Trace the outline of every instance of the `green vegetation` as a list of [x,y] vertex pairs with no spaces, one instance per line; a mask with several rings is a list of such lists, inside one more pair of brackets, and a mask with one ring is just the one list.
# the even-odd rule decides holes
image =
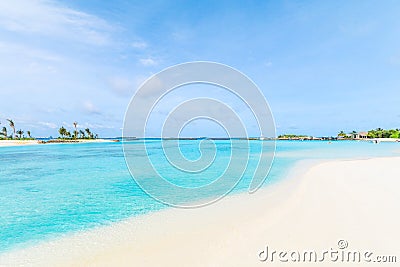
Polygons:
[[77,127],[78,123],[76,121],[74,122],[73,123],[74,129],[73,138],[76,139],[77,139],[78,134]]
[[347,135],[344,131],[340,131],[337,136],[340,137],[341,137],[345,138]]
[[[14,121],[11,119],[6,119],[7,123],[9,127],[4,126],[0,128],[0,140],[34,140],[31,134],[30,130],[25,131],[21,129],[17,130]],[[58,131],[60,136],[59,138],[64,140],[67,139],[97,139],[99,134],[92,133],[89,128],[82,130],[78,130],[78,123],[73,121],[73,133],[69,132],[63,125]],[[9,131],[10,127],[12,129]],[[27,136],[24,135],[25,132]]]
[[[24,131],[21,129],[20,128],[17,132],[16,130],[14,121],[11,119],[6,119],[6,120],[8,122],[8,126],[11,128],[11,133],[12,134],[8,135],[9,132],[6,126],[3,126],[0,132],[0,139],[3,140],[10,140],[14,139],[23,140],[32,140],[35,138],[32,138],[30,130],[26,132],[28,136],[27,138],[24,134]],[[0,123],[1,125],[1,121]]]
[[25,131],[22,131],[21,129],[16,132],[19,136],[19,139],[21,139],[24,132]]
[[368,138],[400,138],[400,129],[393,129],[387,130],[380,128],[376,128],[378,129],[368,131]]
[[4,137],[7,137],[7,129],[8,128],[4,127],[3,126],[2,131],[0,134],[1,135]]
[[289,134],[285,134],[283,135],[279,135],[278,138],[283,139],[287,139],[302,138],[306,138],[310,136],[306,135],[301,135]]
[[343,131],[340,131],[337,135],[338,138],[343,139],[351,139],[353,138],[353,134],[357,132],[354,131],[350,133],[347,133]]
[[347,139],[376,138],[400,138],[400,129],[393,129],[387,130],[380,128],[376,128],[378,129],[370,130],[367,132],[359,132],[353,131],[349,133],[345,133],[344,131],[340,131],[337,136],[342,139]]
[[14,135],[15,137],[15,127],[14,123],[11,119],[7,119],[8,123],[9,121],[9,126],[11,127],[13,131],[13,135],[11,137],[12,139]]
[[60,135],[63,140],[65,135],[66,137],[67,135],[67,130],[63,127],[61,127],[58,132],[59,132]]
[[96,139],[98,138],[98,134],[95,134],[91,132],[89,128],[87,128],[83,130],[77,130],[78,124],[77,122],[73,122],[73,124],[74,130],[72,135],[63,125],[58,131],[60,136],[59,138],[64,139],[78,139],[79,136],[79,139]]

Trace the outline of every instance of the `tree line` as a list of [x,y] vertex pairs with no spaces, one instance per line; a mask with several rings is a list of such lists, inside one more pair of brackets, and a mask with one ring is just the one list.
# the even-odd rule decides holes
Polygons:
[[[30,140],[35,139],[31,135],[31,130],[23,131],[22,129],[16,130],[17,129],[13,120],[11,119],[6,119],[8,125],[10,130],[5,126],[1,127],[0,135],[0,139],[17,139]],[[71,134],[63,125],[58,131],[61,139],[98,139],[98,134],[92,132],[89,128],[78,130],[78,122],[73,122],[74,129]],[[27,136],[23,135],[26,133]]]
[[87,128],[83,130],[82,129],[78,131],[77,127],[78,125],[78,123],[77,122],[73,122],[73,125],[74,129],[71,134],[70,130],[69,132],[63,125],[58,131],[60,136],[59,138],[64,139],[96,139],[98,138],[98,134],[91,132],[92,131],[88,128]]
[[393,129],[387,130],[380,128],[376,128],[378,129],[368,131],[368,137],[371,138],[400,138],[400,129]]
[[[9,134],[7,127],[5,126],[2,127],[0,133],[0,139],[23,139],[28,140],[33,139],[29,130],[27,131],[26,132],[27,136],[24,135],[25,132],[22,129],[16,130],[15,124],[13,120],[11,119],[6,119],[6,120],[11,130]],[[0,123],[1,125],[1,121]]]
[[[400,138],[400,129],[387,129],[377,128],[375,129],[369,130],[367,133],[367,138],[396,138],[394,139]],[[353,136],[359,134],[355,131],[353,131],[349,133],[345,133],[344,131],[341,131],[338,133],[338,137],[347,138],[353,138]]]

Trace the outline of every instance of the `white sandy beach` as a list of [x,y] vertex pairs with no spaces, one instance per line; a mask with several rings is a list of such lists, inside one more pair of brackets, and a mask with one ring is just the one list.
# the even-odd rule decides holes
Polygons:
[[331,261],[327,258],[323,263],[280,262],[276,255],[272,264],[270,256],[266,262],[259,261],[258,255],[267,245],[270,251],[275,250],[297,251],[314,250],[322,255],[323,251],[331,249],[342,251],[338,247],[338,241],[342,239],[349,243],[347,250],[365,252],[373,252],[371,259],[378,255],[397,255],[397,263],[388,264],[368,263],[368,266],[396,266],[400,260],[398,253],[400,234],[398,227],[400,223],[399,208],[400,196],[398,192],[400,185],[400,158],[377,158],[365,160],[337,161],[321,163],[308,169],[304,174],[294,172],[286,180],[263,189],[252,195],[242,194],[226,198],[212,205],[198,209],[170,209],[137,218],[133,218],[123,222],[66,237],[34,247],[0,255],[0,265],[69,266],[344,266],[366,266],[365,262],[354,264]]
[[39,141],[35,140],[0,140],[0,147],[13,146],[33,145],[35,145],[39,144]]
[[[0,140],[0,147],[19,146],[33,145],[42,144],[39,140]],[[110,142],[114,142],[113,140],[99,139],[78,139],[77,138],[76,143],[99,143]],[[65,142],[68,143],[70,142]]]

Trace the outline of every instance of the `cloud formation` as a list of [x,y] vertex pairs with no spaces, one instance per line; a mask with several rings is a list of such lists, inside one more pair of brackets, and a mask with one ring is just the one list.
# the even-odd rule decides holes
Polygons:
[[139,62],[144,66],[155,66],[159,64],[158,61],[154,60],[156,59],[148,58],[142,58],[144,59],[140,59]]
[[58,126],[54,123],[50,122],[38,122],[39,125],[44,126],[51,129],[56,129],[57,127]]
[[53,36],[96,45],[102,45],[109,44],[110,40],[107,31],[111,30],[112,26],[104,20],[92,15],[63,6],[53,1],[33,0],[14,0],[12,1],[0,1],[0,27],[11,32],[35,34],[46,36]]
[[132,43],[132,47],[138,49],[144,49],[148,47],[148,44],[146,42],[142,41],[136,41]]
[[101,112],[98,107],[96,107],[91,101],[87,101],[83,103],[83,109],[86,113],[91,114],[100,115],[101,113]]

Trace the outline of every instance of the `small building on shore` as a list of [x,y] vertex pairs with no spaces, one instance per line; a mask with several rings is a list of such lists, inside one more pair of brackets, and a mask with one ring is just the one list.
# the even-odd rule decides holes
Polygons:
[[357,132],[359,133],[352,134],[352,138],[355,139],[367,139],[368,137],[368,132]]

